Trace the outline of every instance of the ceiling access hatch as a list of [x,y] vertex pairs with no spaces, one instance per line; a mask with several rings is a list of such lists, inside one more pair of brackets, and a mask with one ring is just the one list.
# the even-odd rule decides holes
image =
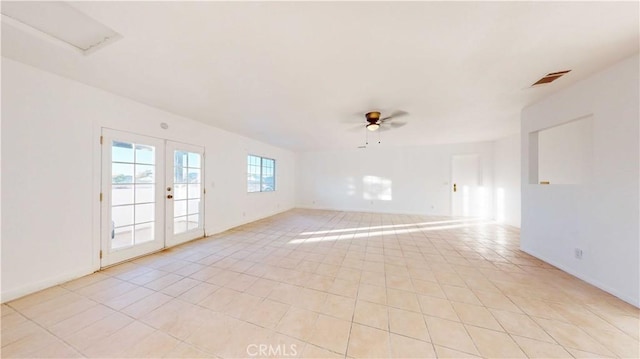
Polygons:
[[48,40],[77,50],[86,55],[123,37],[112,29],[88,16],[66,2],[54,1],[50,2],[44,1],[2,1],[0,10],[3,22],[24,31]]

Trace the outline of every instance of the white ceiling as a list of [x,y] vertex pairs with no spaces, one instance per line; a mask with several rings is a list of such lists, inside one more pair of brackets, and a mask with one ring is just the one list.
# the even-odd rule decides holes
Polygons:
[[[122,35],[122,39],[86,56],[2,22],[2,55],[112,92],[184,116],[275,145],[298,151],[337,148],[354,148],[364,143],[364,117],[354,115],[375,109],[390,111],[401,108],[409,113],[406,126],[381,133],[384,145],[415,145],[490,140],[519,132],[520,109],[601,69],[639,51],[639,5],[637,1],[624,3],[606,2],[246,2],[71,2],[76,8]],[[546,73],[569,69],[573,72],[549,85],[533,88],[528,87]],[[361,120],[362,130],[351,131]]]

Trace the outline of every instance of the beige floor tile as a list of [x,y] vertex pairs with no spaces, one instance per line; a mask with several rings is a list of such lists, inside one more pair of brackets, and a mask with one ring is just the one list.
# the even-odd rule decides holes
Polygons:
[[123,294],[113,298],[103,301],[103,304],[111,308],[116,310],[120,310],[138,301],[155,293],[153,290],[143,287],[138,287]]
[[312,333],[315,328],[315,324],[318,317],[318,313],[294,307],[291,307],[288,311],[282,318],[276,328],[276,331],[305,341],[308,341]]
[[467,288],[458,287],[447,285],[442,285],[443,290],[445,293],[448,299],[452,301],[470,304],[477,305],[483,305],[480,301],[472,291]]
[[238,331],[242,324],[247,323],[236,319],[232,318],[220,313],[213,313],[204,323],[200,330],[193,332],[189,337],[185,339],[185,342],[203,351],[214,354],[217,354],[225,350],[232,335]]
[[357,358],[388,358],[390,353],[389,336],[389,332],[361,325],[354,323],[351,328],[347,352],[347,356]]
[[159,291],[164,288],[175,283],[184,278],[185,277],[171,273],[169,273],[164,276],[147,283],[144,286],[155,291]]
[[371,302],[385,305],[387,304],[386,295],[386,288],[383,286],[377,286],[365,283],[361,283],[359,288],[358,295],[358,300],[365,300]]
[[614,356],[604,356],[604,355],[587,352],[576,349],[570,348],[565,347],[565,348],[574,358],[581,359],[585,358],[586,359],[595,359],[610,358],[614,358]]
[[256,306],[262,302],[263,298],[244,293],[240,293],[230,302],[226,306],[225,305],[221,311],[230,316],[240,319],[247,319],[252,313]]
[[92,274],[79,278],[78,279],[61,284],[60,286],[69,290],[73,290],[74,291],[87,286],[103,280],[108,278],[109,276],[99,272],[97,272]]
[[175,347],[164,355],[164,358],[215,358],[215,355],[206,352],[196,348],[193,346],[183,342],[179,342]]
[[323,305],[321,307],[319,311],[320,313],[335,317],[337,318],[351,321],[353,317],[354,313],[355,303],[355,299],[332,294],[328,294]]
[[518,313],[522,313],[522,311],[506,296],[498,292],[493,291],[477,290],[473,290],[474,293],[479,299],[485,307],[489,308]]
[[555,343],[555,341],[537,324],[528,316],[524,314],[520,314],[506,311],[495,310],[491,310],[493,315],[508,333],[541,341]]
[[565,350],[562,346],[548,342],[544,342],[514,335],[512,337],[529,358],[571,358],[571,354]]
[[390,331],[394,333],[403,335],[425,341],[430,341],[429,333],[428,333],[423,314],[394,308],[389,308],[389,323]]
[[214,292],[220,288],[220,287],[211,284],[205,283],[201,283],[188,290],[179,296],[177,297],[180,299],[189,302],[193,304],[197,304],[199,303],[209,296]]
[[223,311],[225,307],[239,298],[241,292],[240,292],[223,287],[214,292],[207,297],[198,304],[209,309],[216,311]]
[[102,305],[97,305],[85,311],[77,314],[50,327],[49,330],[50,331],[57,336],[63,338],[68,336],[102,319],[115,313],[114,310]]
[[271,292],[278,284],[278,282],[262,278],[259,278],[248,287],[244,292],[253,295],[258,296],[264,298],[268,296]]
[[140,320],[150,326],[166,333],[181,340],[184,340],[196,331],[200,329],[208,319],[212,317],[211,312],[201,307],[175,299],[162,305],[156,309],[143,316]]
[[354,282],[345,280],[344,279],[336,278],[330,288],[327,290],[329,293],[343,296],[351,298],[356,298],[358,290],[359,284],[358,282]]
[[357,301],[353,319],[354,322],[366,325],[384,330],[388,330],[389,326],[388,313],[388,307],[380,304],[372,303],[365,301],[359,300]]
[[350,329],[350,322],[324,315],[319,315],[312,335],[309,340],[310,343],[340,354],[345,354],[347,347],[348,338]]
[[597,354],[605,356],[615,356],[612,352],[595,340],[584,331],[578,327],[564,322],[553,320],[534,318],[535,321],[551,336],[560,344],[566,347]]
[[394,333],[390,333],[390,346],[391,352],[390,357],[395,358],[437,358],[432,344],[424,341],[400,335]]
[[334,359],[344,358],[344,355],[339,354],[311,344],[307,344],[304,349],[302,353],[301,358],[317,359],[325,359],[336,358]]
[[421,312],[417,297],[415,293],[411,292],[387,288],[387,303],[390,307],[417,312]]
[[139,341],[126,351],[122,353],[122,357],[129,358],[159,358],[164,356],[171,352],[180,342],[180,341],[169,335],[159,331],[156,331]]
[[439,318],[427,316],[425,319],[426,321],[432,344],[438,345],[459,351],[464,353],[468,353],[474,355],[480,355],[475,345],[464,326],[460,323],[455,322]]
[[481,358],[478,356],[474,355],[438,345],[434,345],[435,350],[437,354],[437,358],[448,359],[452,359],[473,358]]
[[457,314],[451,302],[445,299],[443,299],[421,295],[418,296],[418,297],[421,308],[423,314],[442,318],[457,321],[461,321]]
[[122,309],[121,312],[130,316],[134,318],[138,319],[157,308],[163,304],[173,299],[173,298],[164,294],[156,292]]
[[446,299],[447,298],[445,294],[440,285],[436,282],[414,279],[413,284],[415,292],[421,295],[423,295],[440,298]]
[[495,319],[491,313],[485,307],[462,303],[454,302],[452,304],[458,316],[463,323],[485,328],[499,331],[503,331],[502,327]]
[[191,278],[183,278],[178,281],[162,289],[161,288],[161,292],[168,295],[173,297],[177,297],[196,286],[202,282],[200,282]]
[[480,353],[483,357],[500,358],[526,358],[525,354],[508,334],[474,326],[469,325],[465,325],[466,329],[473,340]]
[[[438,226],[466,221],[448,218],[297,209],[116,266],[2,305],[2,356],[43,357],[112,356],[123,357],[248,357],[247,345],[260,343],[272,346],[262,357],[370,357],[374,356],[427,357],[519,356],[544,357],[637,357],[640,334],[640,310],[519,250],[519,230],[498,224],[439,230]],[[320,240],[295,243],[299,239],[313,237]],[[282,352],[296,345],[296,352]]]
[[37,305],[55,298],[67,294],[71,292],[67,289],[59,286],[56,286],[28,295],[12,301],[8,303],[11,307],[19,311],[21,311],[34,305]]
[[75,348],[81,351],[87,347],[98,344],[103,341],[109,336],[135,321],[133,319],[120,313],[116,312],[87,326],[82,329],[63,338],[66,342],[70,344]]
[[264,299],[263,301],[256,305],[254,309],[247,314],[247,321],[268,328],[275,328],[285,314],[291,306],[287,304],[282,303],[268,299]]
[[623,358],[640,358],[640,343],[635,339],[629,336],[625,333],[617,329],[611,330],[607,330],[595,329],[587,327],[583,327],[584,330],[613,353]]
[[146,325],[136,321],[135,321],[120,329],[109,336],[98,342],[95,342],[81,350],[82,354],[91,357],[123,357],[125,353],[127,353],[136,345],[154,332],[154,329]]

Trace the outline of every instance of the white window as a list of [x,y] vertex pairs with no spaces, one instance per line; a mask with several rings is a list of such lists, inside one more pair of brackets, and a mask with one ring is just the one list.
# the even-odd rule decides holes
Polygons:
[[276,160],[253,155],[248,155],[247,164],[247,185],[248,192],[266,192],[275,191],[275,161]]

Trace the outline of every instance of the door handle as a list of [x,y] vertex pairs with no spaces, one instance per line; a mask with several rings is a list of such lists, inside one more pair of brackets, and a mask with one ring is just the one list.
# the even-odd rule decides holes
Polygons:
[[457,184],[454,183],[453,186],[453,192],[457,192]]
[[168,196],[167,194],[167,199],[172,199],[173,197],[173,195],[169,194]]

